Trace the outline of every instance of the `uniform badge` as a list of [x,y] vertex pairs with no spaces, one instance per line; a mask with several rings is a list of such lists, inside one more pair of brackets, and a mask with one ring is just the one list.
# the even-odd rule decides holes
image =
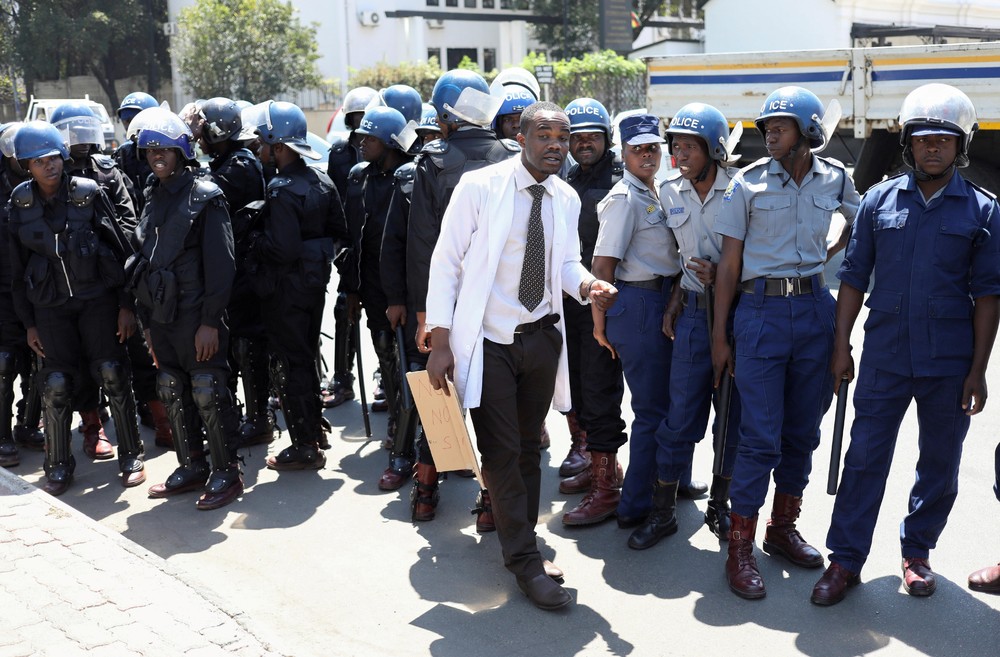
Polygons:
[[651,214],[655,209],[655,205],[651,204],[647,206],[646,210],[647,214]]
[[723,196],[723,201],[729,201],[732,197],[735,192],[740,188],[740,183],[734,179],[730,181],[730,182]]
[[683,206],[681,207],[671,207],[668,213],[672,216],[682,214],[685,212],[685,208]]

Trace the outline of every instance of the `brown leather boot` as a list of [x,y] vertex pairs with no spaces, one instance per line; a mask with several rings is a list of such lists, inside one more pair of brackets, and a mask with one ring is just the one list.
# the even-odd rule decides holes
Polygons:
[[727,582],[731,590],[737,595],[746,599],[759,599],[765,597],[766,593],[764,583],[757,566],[753,551],[753,544],[758,518],[757,514],[750,519],[731,512],[730,520],[731,524],[728,549],[728,556],[725,568]]
[[100,413],[97,409],[80,412],[82,423],[82,431],[84,435],[83,450],[87,457],[96,460],[107,460],[115,457],[114,449],[103,430]]
[[796,521],[800,512],[802,498],[782,493],[775,492],[771,518],[768,522],[762,545],[763,550],[769,554],[782,556],[797,565],[807,568],[818,568],[824,566],[824,559],[818,551],[806,542],[796,528]]
[[567,455],[560,466],[558,474],[562,477],[569,477],[577,474],[589,468],[591,464],[591,456],[587,450],[586,433],[579,425],[576,412],[571,410],[566,416],[571,439],[571,446]]
[[590,490],[577,507],[563,514],[563,524],[573,526],[595,524],[613,516],[617,509],[621,495],[621,480],[617,474],[620,470],[615,453],[591,452],[592,464],[589,470],[591,483]]
[[[563,479],[559,485],[559,492],[563,494],[572,494],[585,493],[591,490],[592,484],[593,457],[598,452],[587,452],[590,456],[591,462],[589,466],[576,475]],[[624,480],[624,471],[620,463],[616,463],[616,471],[618,483],[618,488],[621,488]]]
[[480,534],[496,531],[496,526],[489,493],[486,489],[480,491],[476,501],[476,506],[472,512],[476,517],[476,531]]
[[160,400],[153,400],[146,403],[152,418],[155,430],[155,445],[159,447],[163,447],[171,451],[174,450],[173,436],[171,427],[165,406]]
[[414,485],[411,491],[411,515],[412,521],[429,521],[434,519],[439,498],[438,489],[438,472],[434,466],[421,463],[417,463],[414,480]]

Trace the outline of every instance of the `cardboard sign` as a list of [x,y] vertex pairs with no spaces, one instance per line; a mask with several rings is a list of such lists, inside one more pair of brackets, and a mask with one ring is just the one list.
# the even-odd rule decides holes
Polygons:
[[443,472],[469,469],[473,471],[482,488],[486,487],[480,471],[477,452],[472,442],[458,399],[457,392],[452,382],[448,381],[449,396],[442,390],[433,389],[427,371],[406,372],[407,379],[437,470]]

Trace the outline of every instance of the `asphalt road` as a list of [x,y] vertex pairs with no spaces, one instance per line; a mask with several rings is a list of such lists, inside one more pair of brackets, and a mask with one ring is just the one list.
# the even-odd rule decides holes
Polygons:
[[[324,471],[277,473],[263,467],[264,456],[288,445],[287,433],[268,448],[244,449],[246,493],[237,503],[216,512],[197,512],[194,494],[166,500],[149,500],[142,489],[124,491],[116,481],[116,461],[93,463],[81,458],[73,488],[60,499],[163,558],[187,578],[243,610],[283,654],[303,656],[435,655],[441,657],[728,654],[828,657],[927,655],[933,657],[985,657],[1000,654],[1000,597],[970,592],[965,586],[967,573],[1000,560],[1000,507],[991,490],[1000,396],[974,421],[967,441],[957,506],[931,562],[941,578],[936,594],[927,599],[910,598],[901,588],[898,531],[913,478],[917,424],[913,408],[904,421],[871,555],[859,586],[837,607],[821,608],[809,604],[810,590],[822,571],[800,569],[757,551],[769,594],[761,601],[743,601],[729,592],[722,573],[726,550],[701,523],[706,500],[679,504],[680,532],[642,554],[626,548],[627,533],[612,521],[589,528],[565,528],[559,517],[582,497],[559,495],[557,468],[569,444],[564,420],[555,412],[547,420],[554,442],[545,459],[539,535],[543,553],[563,568],[575,605],[551,614],[531,607],[502,566],[496,535],[477,536],[471,511],[477,490],[474,481],[452,477],[442,483],[438,518],[415,526],[408,520],[408,486],[398,493],[380,493],[375,485],[388,457],[377,440],[366,442],[357,401],[326,412],[336,431]],[[804,536],[818,547],[823,545],[834,498],[825,495],[833,412],[826,417],[800,524]],[[152,446],[152,433],[145,429],[150,484],[160,481],[175,467],[175,456]],[[15,471],[33,483],[41,479],[41,454],[28,453]],[[707,441],[696,451],[695,476],[710,478],[711,450]],[[1000,359],[997,355],[988,375],[992,390],[1000,390]],[[377,439],[384,434],[385,415],[372,416]],[[369,373],[375,360],[369,344],[365,362]]]

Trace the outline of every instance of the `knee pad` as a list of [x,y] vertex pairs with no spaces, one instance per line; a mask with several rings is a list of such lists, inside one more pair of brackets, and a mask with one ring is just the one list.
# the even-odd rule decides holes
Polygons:
[[13,378],[17,373],[18,365],[18,360],[15,353],[8,351],[0,351],[0,377],[9,377]]
[[334,307],[334,318],[337,324],[344,322],[346,323],[348,319],[347,308],[347,294],[342,292],[338,294]]
[[270,369],[271,383],[281,395],[287,390],[288,380],[288,366],[286,360],[281,357],[272,354],[270,361]]
[[180,378],[173,373],[165,370],[160,370],[157,375],[156,383],[159,400],[168,407],[173,404],[182,402],[183,384]]
[[60,409],[71,407],[72,390],[72,379],[68,373],[64,372],[50,372],[45,378],[43,388],[43,399],[46,405],[54,409]]
[[218,380],[215,375],[208,373],[200,373],[191,376],[192,397],[199,411],[204,411],[217,408],[219,391]]
[[123,363],[119,361],[107,361],[99,364],[97,370],[99,374],[106,392],[111,397],[117,397],[125,394],[129,389],[129,380],[128,373]]

